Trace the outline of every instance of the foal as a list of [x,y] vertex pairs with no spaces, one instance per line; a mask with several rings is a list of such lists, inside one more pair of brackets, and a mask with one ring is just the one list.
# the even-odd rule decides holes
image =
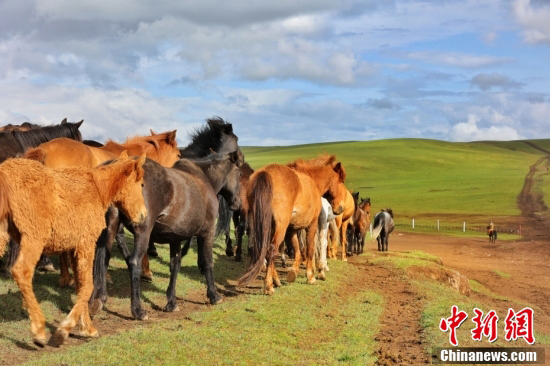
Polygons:
[[111,164],[93,169],[79,168],[50,169],[37,162],[26,159],[9,159],[0,166],[0,254],[4,252],[6,244],[10,237],[20,244],[20,252],[12,269],[12,274],[20,289],[23,297],[23,305],[29,313],[34,344],[43,347],[46,342],[45,319],[32,289],[32,280],[35,267],[42,252],[49,254],[73,250],[76,257],[77,300],[71,311],[52,336],[51,345],[58,346],[62,344],[79,320],[82,335],[90,337],[98,336],[98,332],[93,326],[89,315],[87,302],[93,290],[93,281],[92,274],[95,246],[96,241],[105,225],[105,212],[112,203],[121,209],[136,223],[143,221],[147,213],[142,192],[144,154],[136,161],[129,159],[126,153],[122,153],[120,158]]

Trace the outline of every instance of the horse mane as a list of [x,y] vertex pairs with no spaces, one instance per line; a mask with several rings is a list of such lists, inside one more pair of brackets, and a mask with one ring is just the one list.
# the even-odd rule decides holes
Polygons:
[[335,155],[322,154],[319,157],[307,160],[298,159],[291,163],[287,163],[287,167],[294,169],[307,169],[313,167],[322,167],[326,166],[331,165],[336,161]]
[[393,220],[394,215],[393,217],[393,212],[391,208],[388,208],[380,210],[383,212],[387,212],[391,217]]
[[220,117],[217,116],[206,120],[207,125],[196,129],[189,135],[191,142],[186,148],[180,150],[183,158],[194,158],[208,155],[211,150],[218,150],[220,146],[222,134],[233,135],[234,137],[232,124],[225,121]]
[[66,137],[79,141],[82,141],[82,137],[79,128],[83,121],[76,123],[67,123],[67,122],[56,125],[44,126],[24,131],[22,130],[13,130],[2,132],[0,132],[0,135],[11,135],[21,146],[25,150],[39,145],[44,142],[57,138]]

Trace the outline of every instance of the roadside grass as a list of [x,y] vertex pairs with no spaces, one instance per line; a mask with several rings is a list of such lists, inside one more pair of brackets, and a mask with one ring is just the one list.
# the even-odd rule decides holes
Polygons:
[[57,364],[96,364],[99,355],[102,364],[161,364],[166,365],[191,364],[335,364],[343,361],[354,364],[373,364],[376,344],[374,338],[380,327],[378,321],[384,306],[382,296],[365,288],[347,294],[343,289],[351,286],[358,270],[342,262],[332,261],[328,280],[312,286],[305,284],[303,271],[296,283],[277,289],[275,296],[267,297],[259,293],[244,295],[203,311],[195,312],[183,319],[155,323],[147,322],[135,329],[93,340],[86,344],[58,352],[46,354],[30,361],[28,365]]
[[511,274],[506,273],[496,269],[493,271],[499,276],[503,278],[507,279],[511,278]]

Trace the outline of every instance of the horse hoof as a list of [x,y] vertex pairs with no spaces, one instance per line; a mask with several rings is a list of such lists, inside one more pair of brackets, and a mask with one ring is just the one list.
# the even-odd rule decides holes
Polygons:
[[326,272],[330,271],[329,267],[327,266],[325,266],[324,269],[325,273]]
[[143,321],[148,320],[148,315],[147,311],[143,310],[142,310],[137,314],[133,314],[133,316],[135,320],[139,320]]
[[94,299],[91,305],[89,305],[89,313],[92,315],[94,315],[98,313],[102,310],[103,306],[103,302],[99,299]]
[[53,347],[60,347],[64,342],[68,335],[66,331],[59,329],[57,329],[51,337],[49,343],[47,343]]
[[152,274],[142,274],[141,273],[140,278],[142,281],[151,283],[152,281]]
[[287,273],[287,282],[292,283],[296,281],[297,276],[295,271],[294,268],[291,268]]
[[68,287],[75,287],[75,282],[73,278],[71,277],[66,278],[62,277],[59,280],[59,287],[63,287],[61,288]]
[[312,278],[307,280],[307,284],[311,284],[312,285],[316,283],[316,280],[313,276]]
[[40,338],[37,337],[33,338],[33,343],[37,346],[41,348],[44,348],[46,344],[46,339],[44,338]]
[[176,312],[180,311],[179,306],[176,304],[167,304],[164,309],[165,312]]
[[112,285],[113,283],[111,276],[110,276],[107,272],[105,277],[107,278],[105,278],[106,282],[107,283]]
[[265,289],[265,295],[273,295],[275,291],[273,287]]
[[345,257],[341,259],[343,260],[341,261],[347,262],[348,261],[347,257]]
[[326,279],[326,277],[324,273],[322,272],[320,272],[317,277],[318,277],[319,280],[325,281]]
[[38,270],[44,272],[56,272],[56,270],[53,264],[51,263],[45,264],[47,265],[37,267]]

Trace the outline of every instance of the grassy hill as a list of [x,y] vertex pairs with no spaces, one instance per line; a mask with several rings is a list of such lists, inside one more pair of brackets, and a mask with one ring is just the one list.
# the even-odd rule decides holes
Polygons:
[[[392,207],[399,217],[445,218],[449,215],[461,215],[465,217],[504,218],[520,214],[516,200],[530,166],[545,154],[524,141],[456,143],[421,139],[390,139],[377,141],[328,143],[281,147],[243,147],[247,162],[256,169],[270,163],[286,163],[298,158],[310,158],[324,152],[335,155],[344,164],[348,174],[346,184],[350,190],[360,191],[362,197],[371,197],[374,211],[386,207]],[[531,140],[532,143],[544,149],[550,149],[550,140]]]

